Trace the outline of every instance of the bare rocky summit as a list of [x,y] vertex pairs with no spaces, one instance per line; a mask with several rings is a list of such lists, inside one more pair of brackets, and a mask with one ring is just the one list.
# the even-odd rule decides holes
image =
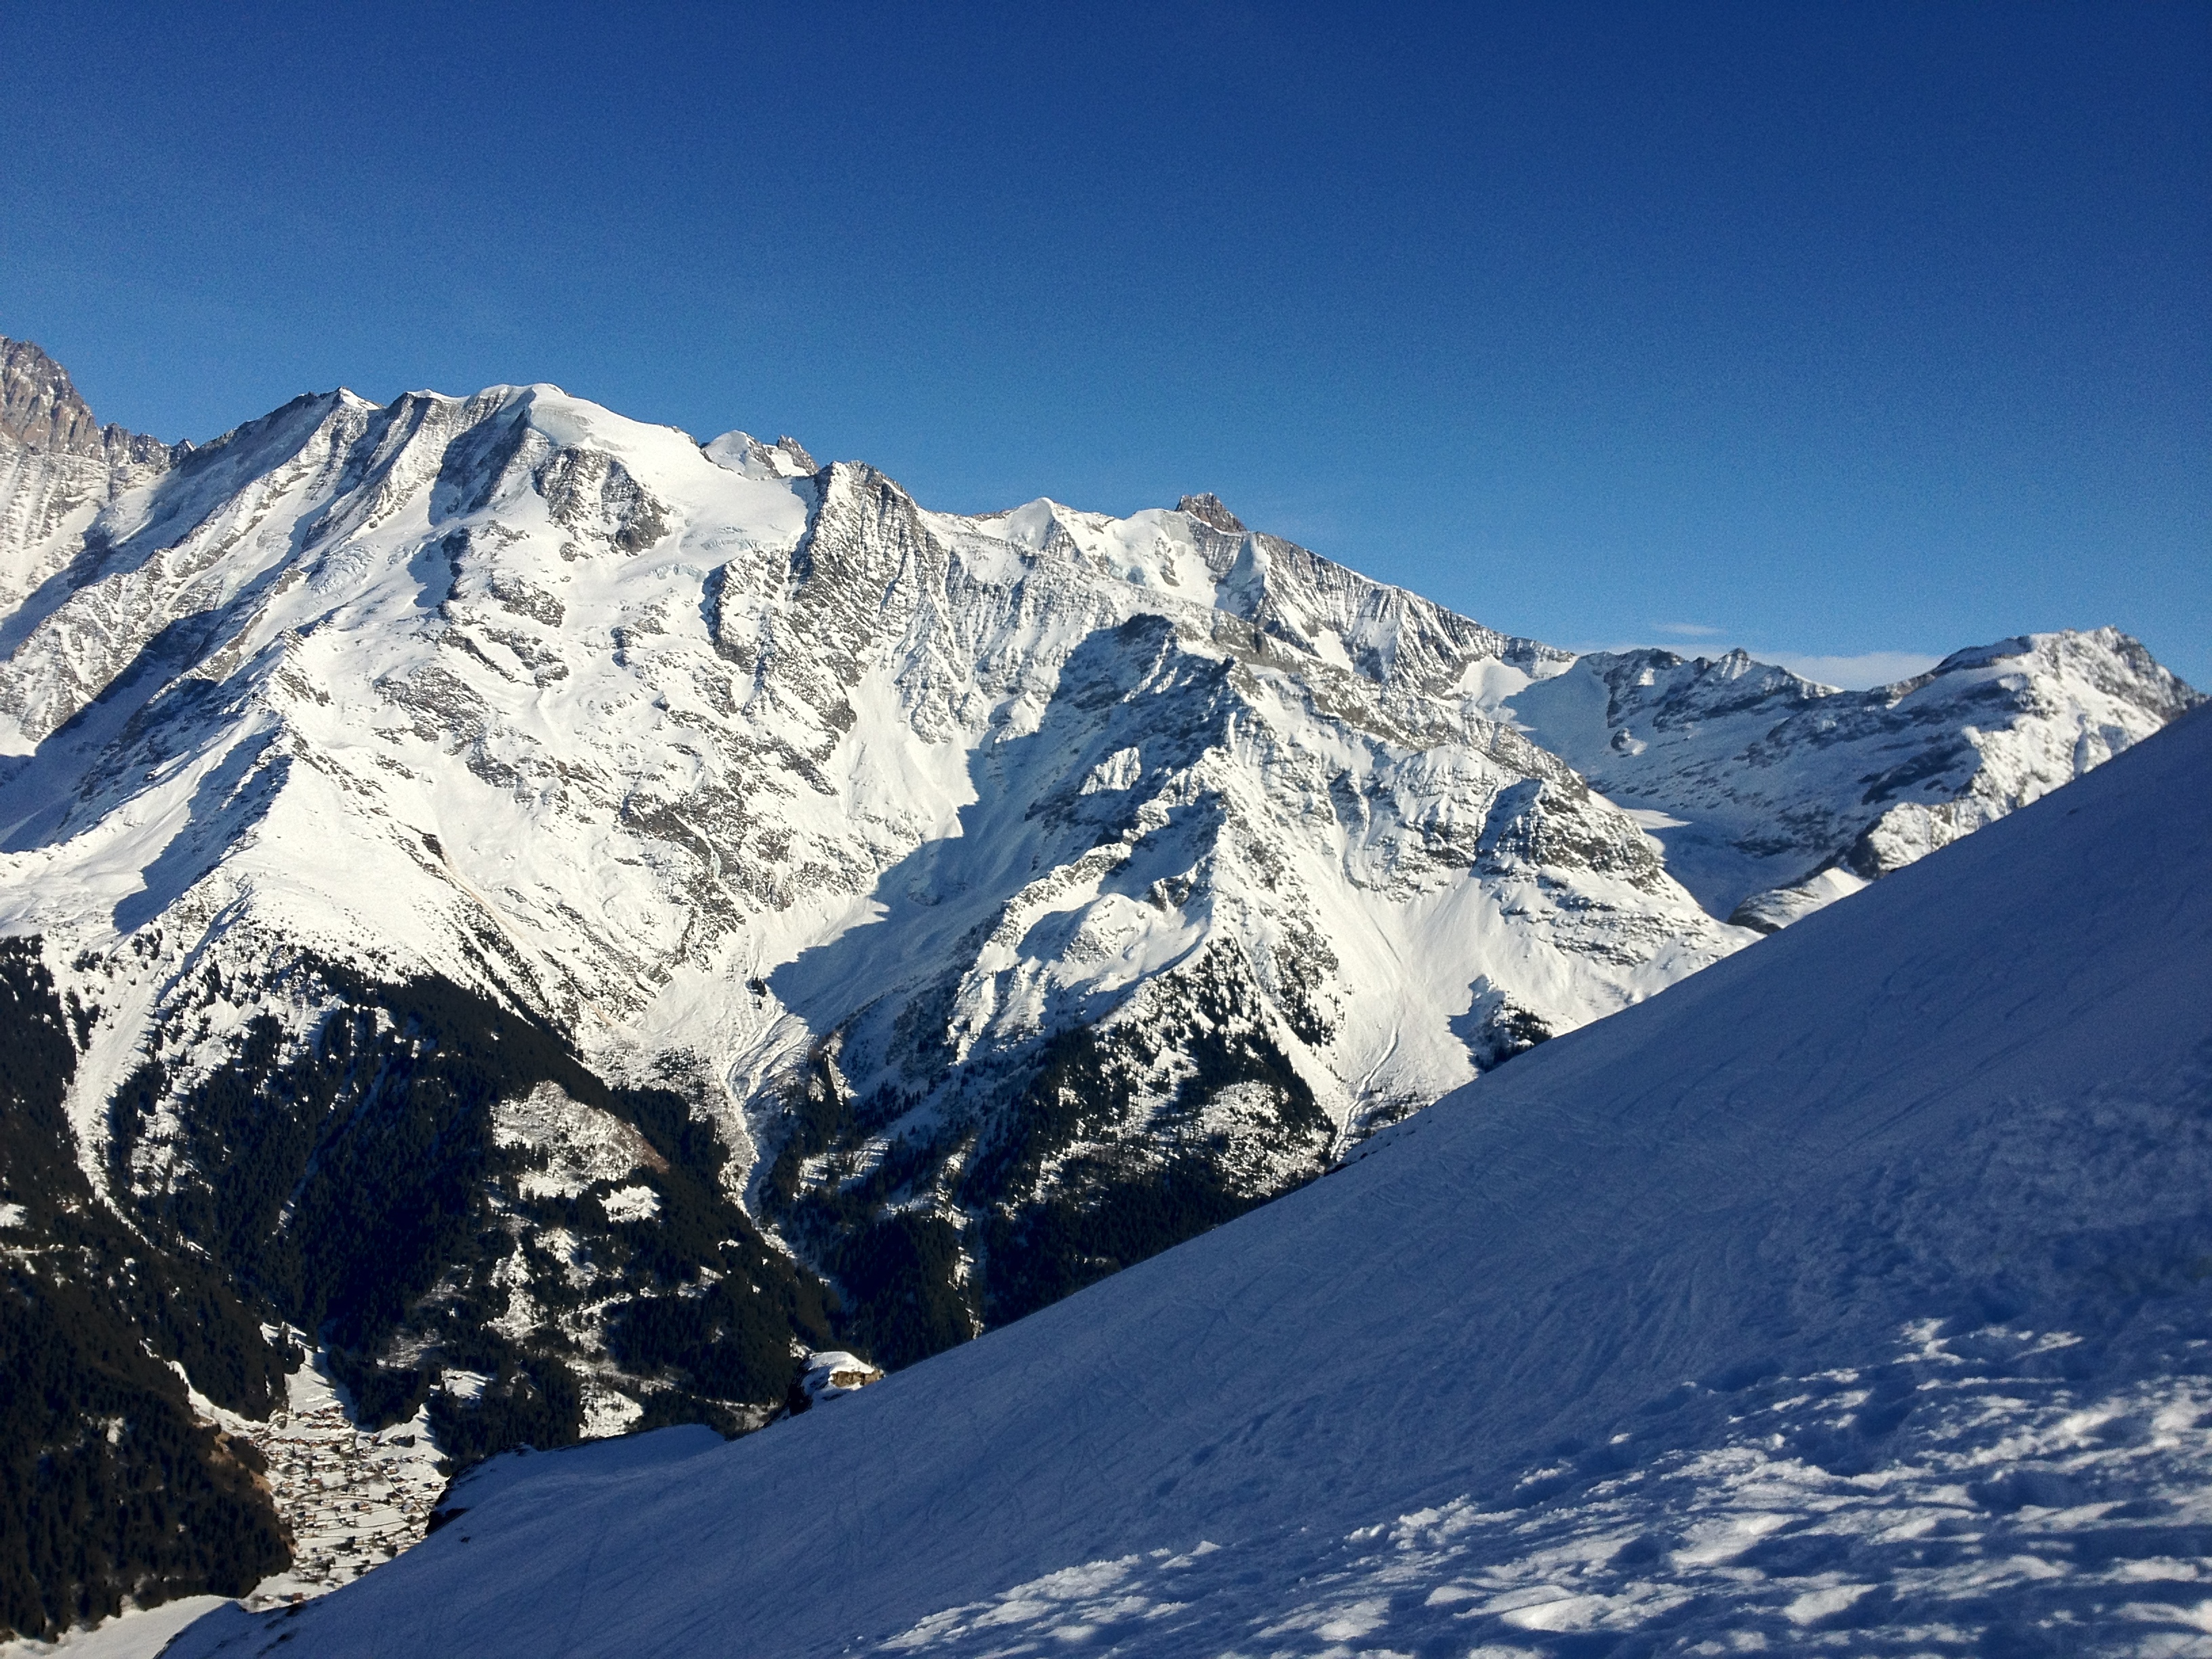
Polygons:
[[64,368],[34,343],[0,338],[0,434],[32,451],[155,465],[170,456],[172,447],[113,424],[100,426]]

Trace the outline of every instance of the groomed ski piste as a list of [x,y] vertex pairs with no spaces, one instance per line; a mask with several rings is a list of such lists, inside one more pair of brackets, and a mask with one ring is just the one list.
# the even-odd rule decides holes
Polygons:
[[867,1389],[732,1443],[696,1427],[492,1462],[450,1499],[464,1512],[397,1562],[288,1615],[219,1610],[177,1640],[171,1659],[239,1655],[1349,1655],[1662,1654],[1734,1651],[2212,1654],[2212,720],[2200,711],[2063,790],[1628,1011],[1536,1049],[1369,1143],[1354,1163],[1260,1211]]

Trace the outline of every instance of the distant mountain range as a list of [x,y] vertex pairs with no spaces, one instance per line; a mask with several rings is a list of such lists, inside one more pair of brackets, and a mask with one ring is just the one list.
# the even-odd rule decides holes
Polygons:
[[1622,1009],[2100,764],[2201,700],[2114,630],[2007,640],[1876,692],[1843,693],[1743,658],[1574,654],[1492,629],[1245,526],[1211,495],[1119,520],[1042,501],[986,516],[932,513],[876,471],[733,433],[704,444],[538,386],[374,404],[344,392],[302,398],[200,447],[96,426],[64,373],[33,345],[0,341],[0,896],[15,1107],[0,1121],[0,1234],[18,1291],[76,1332],[41,1421],[13,1425],[4,1455],[103,1504],[143,1474],[133,1442],[89,1433],[115,1388],[204,1471],[201,1555],[118,1534],[103,1565],[9,1569],[6,1620],[37,1631],[141,1592],[252,1581],[287,1548],[244,1474],[305,1350],[370,1426],[413,1422],[454,1459],[682,1419],[742,1431],[781,1409],[806,1352],[836,1345],[897,1366],[1000,1325],[1322,1174],[1368,1133],[1550,1037]]

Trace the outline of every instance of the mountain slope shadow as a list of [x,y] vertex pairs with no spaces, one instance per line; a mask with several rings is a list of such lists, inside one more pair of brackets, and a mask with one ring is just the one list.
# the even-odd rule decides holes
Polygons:
[[262,764],[280,732],[274,725],[241,737],[202,778],[190,802],[187,820],[140,873],[145,886],[116,903],[112,919],[118,932],[126,935],[157,918],[212,869],[231,847],[269,811],[290,769],[290,756],[281,754]]
[[[9,770],[0,774],[0,852],[18,853],[56,845],[159,781],[163,764],[204,735],[193,720],[213,698],[234,704],[250,694],[257,677],[252,674],[220,683],[187,672],[243,631],[288,566],[280,560],[270,564],[222,604],[174,618],[140,645],[130,662]],[[266,646],[252,659],[256,665],[270,659]]]
[[188,449],[170,469],[146,484],[143,507],[131,515],[131,527],[115,538],[104,512],[87,531],[76,552],[21,600],[0,623],[0,659],[10,655],[79,594],[98,584],[134,576],[155,561],[186,545],[226,504],[296,459],[334,403],[331,396],[308,393],[198,449]]
[[883,874],[874,891],[881,914],[777,969],[769,987],[815,1033],[808,1065],[786,1083],[786,1136],[755,1180],[763,1210],[842,1285],[860,1336],[883,1364],[904,1364],[1021,1315],[1244,1211],[1320,1169],[1333,1126],[1279,1045],[1266,992],[1243,951],[1208,928],[1230,805],[1204,775],[1206,752],[1227,744],[1240,700],[1228,661],[1180,650],[1170,620],[1145,616],[1090,635],[1070,656],[1035,731],[986,740],[969,763],[975,797],[951,836],[926,843]]

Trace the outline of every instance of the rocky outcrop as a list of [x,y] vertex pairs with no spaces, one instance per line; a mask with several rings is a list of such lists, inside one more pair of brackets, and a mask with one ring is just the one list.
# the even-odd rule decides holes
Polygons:
[[[63,368],[33,343],[0,337],[0,606],[34,610],[41,601],[57,603],[82,580],[105,552],[104,544],[90,533],[91,517],[124,494],[158,478],[191,451],[189,443],[172,447],[113,424],[100,427]],[[19,639],[22,612],[0,622],[0,643]]]
[[64,368],[33,343],[0,338],[0,437],[35,453],[85,457],[118,465],[161,466],[189,445],[173,447],[115,424],[100,425]]

